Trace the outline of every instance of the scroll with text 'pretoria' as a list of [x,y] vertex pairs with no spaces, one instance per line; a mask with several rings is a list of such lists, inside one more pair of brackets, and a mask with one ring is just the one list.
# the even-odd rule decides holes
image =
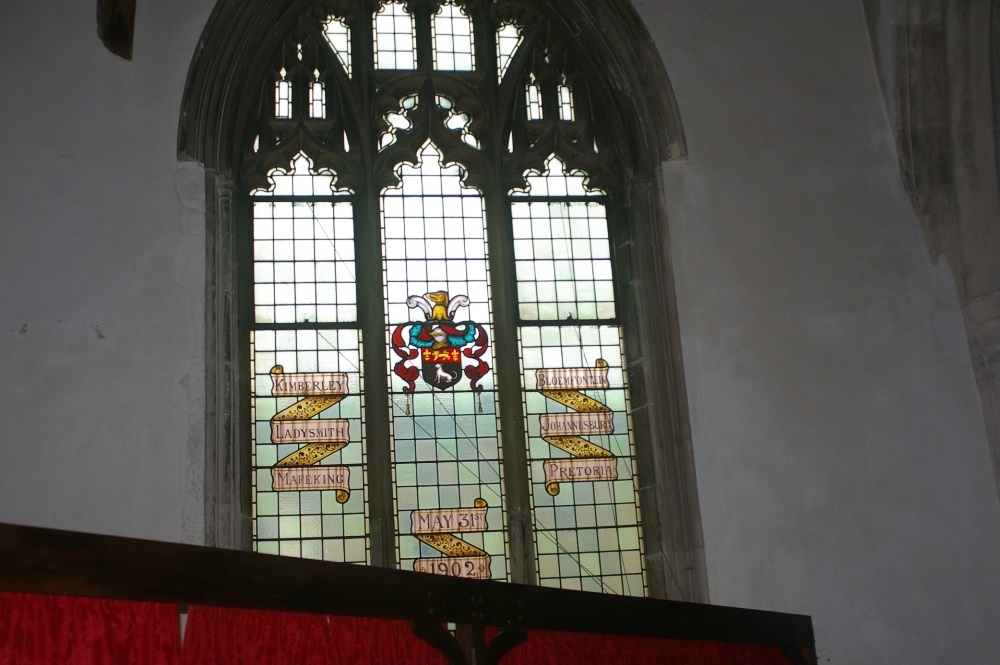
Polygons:
[[536,369],[536,386],[542,395],[568,408],[573,412],[539,414],[541,436],[545,441],[570,454],[571,458],[549,459],[543,462],[546,491],[553,496],[559,494],[559,484],[563,482],[581,482],[617,479],[617,460],[611,452],[584,437],[610,435],[614,432],[613,413],[606,405],[582,392],[584,390],[605,390],[609,388],[607,362],[599,358],[594,368]]

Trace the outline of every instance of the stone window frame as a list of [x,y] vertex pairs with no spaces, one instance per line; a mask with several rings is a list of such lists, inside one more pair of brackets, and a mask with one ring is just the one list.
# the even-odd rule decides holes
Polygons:
[[[613,97],[602,101],[616,106],[622,150],[627,152],[632,169],[623,182],[624,215],[630,237],[614,250],[626,253],[632,270],[624,285],[624,316],[636,322],[626,330],[633,420],[638,439],[649,442],[637,448],[649,595],[693,602],[708,602],[707,578],[682,361],[661,170],[664,161],[684,159],[686,150],[679,114],[662,61],[634,9],[626,2],[594,3],[583,0],[536,0],[535,6],[574,40],[573,48],[588,58],[587,69],[603,74]],[[263,55],[297,18],[317,5],[317,0],[248,0],[236,4],[219,0],[204,30],[190,68],[182,104],[178,136],[178,159],[199,162],[205,167],[206,227],[205,543],[210,546],[251,549],[249,458],[246,426],[248,371],[239,319],[245,272],[236,243],[239,193],[236,189],[242,135],[269,62]],[[320,0],[318,4],[331,14],[353,4],[350,0]],[[356,1],[375,8],[371,0]]]

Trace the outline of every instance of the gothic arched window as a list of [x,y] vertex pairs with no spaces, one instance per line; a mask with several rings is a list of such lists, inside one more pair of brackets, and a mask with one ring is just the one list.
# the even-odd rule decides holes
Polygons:
[[650,341],[634,270],[636,216],[636,188],[636,151],[650,150],[625,140],[615,86],[595,73],[593,56],[562,24],[528,2],[501,0],[299,1],[281,14],[247,72],[228,150],[233,182],[216,215],[231,218],[234,254],[232,355],[239,391],[230,402],[243,421],[229,427],[246,457],[229,459],[248,473],[232,473],[256,551],[637,596],[685,586],[668,560],[667,492],[656,488],[670,465],[656,460],[667,453],[650,423],[651,389],[671,383],[648,365]]

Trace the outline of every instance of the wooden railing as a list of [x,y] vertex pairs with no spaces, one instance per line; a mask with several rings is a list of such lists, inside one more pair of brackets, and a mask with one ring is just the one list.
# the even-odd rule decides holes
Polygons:
[[[654,599],[628,597],[435,576],[427,574],[152,541],[0,524],[0,590],[175,603],[185,605],[206,605],[410,620],[416,633],[445,652],[452,663],[485,663],[469,645],[482,642],[482,626],[502,628],[511,647],[532,630],[563,631],[780,646],[792,663],[815,663],[812,621],[806,616]],[[459,624],[459,641],[452,644],[439,628],[444,623]],[[494,661],[500,659],[503,649],[494,649]]]

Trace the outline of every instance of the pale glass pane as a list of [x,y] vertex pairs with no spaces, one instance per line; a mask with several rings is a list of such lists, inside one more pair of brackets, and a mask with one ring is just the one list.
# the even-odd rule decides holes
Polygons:
[[360,343],[358,330],[264,330],[251,332],[251,436],[255,547],[257,551],[370,565],[365,497],[365,457],[361,411]]
[[[317,305],[354,305],[356,300],[353,224],[353,207],[351,201],[321,202],[274,202],[258,200],[254,202],[254,298],[255,320],[259,323],[323,322],[351,321],[336,315],[338,310],[329,308],[319,309]],[[281,184],[298,175],[286,176],[278,175],[273,178]]]
[[406,10],[403,2],[384,2],[374,17],[375,69],[415,69],[416,53],[413,18]]
[[[313,169],[312,162],[308,156],[301,152],[293,158],[288,169],[279,168],[273,169],[268,173],[268,179],[273,184],[267,189],[257,189],[251,192],[253,197],[282,196],[327,196],[337,193],[351,193],[349,189],[336,186],[336,174],[328,170],[317,171]],[[284,201],[286,207],[292,205]]]
[[310,86],[309,114],[311,118],[321,119],[326,117],[326,94],[323,82],[319,80],[319,74],[317,70],[315,73],[316,79]]
[[497,50],[498,72],[498,80],[502,80],[513,57],[522,40],[522,28],[512,23],[507,23],[500,26],[497,32]]
[[437,100],[439,107],[449,111],[448,115],[445,119],[444,124],[448,129],[459,132],[462,141],[471,146],[478,149],[480,146],[478,138],[468,129],[472,119],[468,114],[457,110],[451,100],[444,96],[438,95]]
[[474,55],[473,26],[471,18],[466,14],[463,8],[449,1],[440,6],[439,10],[432,18],[432,36],[434,51],[434,68],[443,71],[471,71],[475,69]]
[[350,78],[351,75],[351,41],[350,30],[344,19],[331,15],[324,24],[324,35],[333,50]]
[[605,194],[601,190],[587,187],[587,175],[579,171],[565,172],[563,162],[553,155],[547,160],[545,172],[528,171],[525,175],[528,183],[527,189],[522,192],[510,192],[514,196],[595,196]]
[[628,411],[628,393],[619,326],[561,326],[538,328],[522,327],[519,333],[525,395],[526,427],[540,583],[548,586],[644,596],[645,588],[633,439]]
[[571,87],[564,83],[558,87],[559,99],[560,119],[564,121],[572,121],[575,119]]
[[402,99],[398,111],[390,111],[384,115],[384,119],[386,127],[379,139],[379,150],[383,150],[396,142],[396,136],[397,132],[412,129],[412,123],[409,117],[409,111],[417,107],[416,96],[409,96]]
[[[611,280],[611,266],[605,206],[597,202],[531,202],[514,200],[511,204],[515,263],[522,319],[575,320],[611,319],[616,316],[615,298]],[[596,231],[597,237],[589,237]]]
[[543,117],[540,87],[534,81],[534,76],[532,75],[526,89],[527,120],[541,120]]
[[280,77],[275,84],[275,118],[291,118],[292,114],[291,87],[291,82],[286,79],[287,72],[283,67],[280,71]]

